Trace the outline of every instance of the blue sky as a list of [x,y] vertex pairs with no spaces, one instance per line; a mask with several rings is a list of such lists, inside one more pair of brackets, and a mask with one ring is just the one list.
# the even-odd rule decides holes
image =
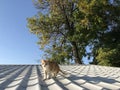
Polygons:
[[36,36],[30,33],[28,28],[27,27],[27,22],[26,18],[34,16],[37,12],[37,10],[34,6],[32,2],[32,0],[0,0],[0,64],[36,64],[38,59],[41,59],[42,55],[42,53],[39,49],[39,47],[36,43],[38,40]]

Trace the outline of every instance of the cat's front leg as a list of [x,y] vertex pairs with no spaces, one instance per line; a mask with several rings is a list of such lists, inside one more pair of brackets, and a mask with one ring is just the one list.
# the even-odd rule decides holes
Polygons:
[[47,73],[48,72],[44,71],[44,76],[43,80],[46,80],[47,78]]

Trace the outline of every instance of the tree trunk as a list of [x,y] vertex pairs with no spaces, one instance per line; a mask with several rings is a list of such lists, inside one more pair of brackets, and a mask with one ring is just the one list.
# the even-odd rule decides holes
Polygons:
[[79,53],[78,48],[76,44],[76,42],[72,42],[73,50],[73,54],[75,58],[75,63],[78,64],[82,64],[82,62],[79,56]]

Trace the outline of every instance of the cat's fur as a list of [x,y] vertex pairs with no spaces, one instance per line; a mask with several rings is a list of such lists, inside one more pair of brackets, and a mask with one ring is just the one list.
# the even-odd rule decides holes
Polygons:
[[47,79],[47,75],[50,76],[48,78],[55,77],[56,77],[59,72],[59,71],[63,73],[64,74],[65,74],[60,68],[58,64],[55,62],[47,60],[41,60],[42,67],[44,72],[44,79],[42,80],[46,80]]

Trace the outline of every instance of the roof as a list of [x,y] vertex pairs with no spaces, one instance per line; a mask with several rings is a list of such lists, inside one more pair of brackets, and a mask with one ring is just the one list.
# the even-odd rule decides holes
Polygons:
[[68,74],[64,76],[61,74],[57,75],[57,78],[53,78],[45,81],[45,83],[42,79],[43,73],[42,69],[40,65],[0,65],[0,90],[107,90],[109,89],[120,90],[120,68],[112,67],[101,66],[93,65],[63,65],[59,67],[64,71]]

